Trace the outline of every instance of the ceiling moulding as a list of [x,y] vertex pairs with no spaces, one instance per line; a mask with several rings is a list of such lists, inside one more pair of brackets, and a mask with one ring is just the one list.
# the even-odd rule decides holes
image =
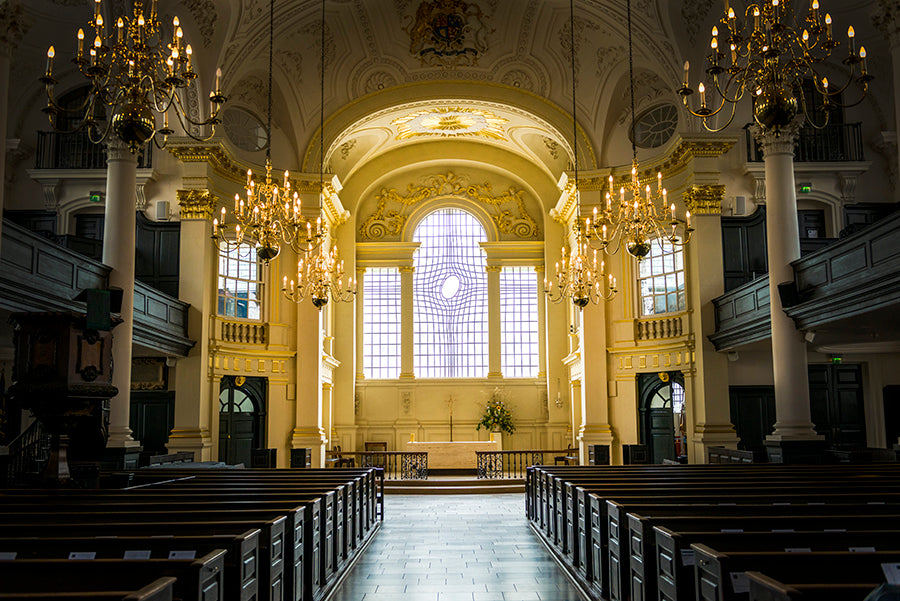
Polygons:
[[489,182],[472,184],[467,176],[449,172],[445,174],[431,175],[421,179],[421,184],[408,183],[405,194],[398,192],[396,188],[384,188],[376,195],[377,207],[362,223],[358,231],[360,240],[373,241],[399,237],[414,207],[432,199],[452,197],[464,199],[478,203],[486,209],[498,231],[522,239],[539,239],[541,231],[538,223],[527,211],[525,200],[525,191],[510,185],[505,191],[495,194]]

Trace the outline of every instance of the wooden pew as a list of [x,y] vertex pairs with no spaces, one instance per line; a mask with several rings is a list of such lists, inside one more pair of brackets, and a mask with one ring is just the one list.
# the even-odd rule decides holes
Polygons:
[[842,551],[825,551],[805,553],[777,552],[761,552],[757,551],[722,553],[702,544],[695,543],[691,547],[695,550],[697,601],[748,601],[750,585],[745,572],[752,571],[760,572],[776,580],[825,584],[866,584],[883,582],[882,563],[900,563],[900,550],[877,551],[872,553],[857,553]]
[[0,601],[52,601],[57,599],[68,601],[92,601],[96,599],[102,599],[106,601],[173,601],[173,586],[177,579],[170,577],[162,577],[135,591],[93,590],[77,592],[65,591],[36,591],[17,593],[8,593],[0,591]]
[[0,560],[41,559],[70,559],[74,557],[96,559],[167,559],[171,556],[203,556],[218,549],[226,550],[225,561],[224,596],[226,600],[249,601],[259,599],[260,529],[251,529],[237,535],[215,534],[187,536],[133,535],[109,537],[89,536],[66,536],[31,538],[0,538]]
[[745,573],[749,584],[749,601],[861,601],[879,585],[878,583],[794,584],[785,584],[758,572],[750,571]]
[[18,559],[10,561],[0,561],[0,579],[5,593],[28,593],[39,587],[49,592],[81,591],[86,592],[101,588],[125,591],[135,588],[135,583],[148,582],[163,576],[174,576],[173,595],[185,601],[223,601],[225,550],[218,550],[196,559],[161,559],[139,560],[109,559],[84,560],[52,559]]
[[695,601],[695,554],[690,545],[694,543],[702,543],[721,551],[808,549],[815,551],[833,550],[848,551],[855,549],[861,551],[888,549],[895,546],[900,539],[900,530],[855,530],[842,533],[818,531],[797,531],[789,533],[775,532],[751,532],[735,533],[716,531],[698,531],[676,532],[663,526],[655,526],[656,547],[656,582],[660,598],[669,601]]

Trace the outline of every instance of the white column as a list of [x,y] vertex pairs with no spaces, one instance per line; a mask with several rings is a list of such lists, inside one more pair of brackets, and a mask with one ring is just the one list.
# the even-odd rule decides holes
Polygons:
[[399,266],[401,282],[401,368],[400,379],[415,379],[414,364],[414,312],[413,301],[414,269],[411,265]]
[[487,378],[502,378],[501,355],[501,334],[500,297],[500,276],[502,267],[498,265],[489,265],[485,268],[487,272],[488,308],[488,369]]
[[[0,94],[0,216],[2,216],[4,205],[6,182],[5,176],[7,127],[9,108],[9,77],[11,56],[28,27],[25,22],[24,12],[18,2],[14,0],[9,0],[0,7],[0,90],[3,90]],[[2,219],[0,219],[0,236],[2,236]]]
[[111,401],[111,408],[108,447],[115,448],[138,446],[138,442],[133,439],[129,424],[132,347],[135,249],[135,216],[137,156],[129,151],[127,145],[116,138],[107,143],[108,162],[102,263],[111,267],[110,286],[122,288],[121,324],[113,330],[113,385],[118,388],[118,393]]
[[810,411],[806,343],[794,323],[784,312],[778,290],[778,284],[793,281],[794,275],[790,263],[800,257],[799,232],[793,162],[793,145],[802,122],[802,115],[779,134],[755,132],[763,150],[765,165],[767,209],[767,248],[774,375],[776,403],[776,421],[774,433],[766,439],[773,442],[790,441],[819,440],[810,418]]

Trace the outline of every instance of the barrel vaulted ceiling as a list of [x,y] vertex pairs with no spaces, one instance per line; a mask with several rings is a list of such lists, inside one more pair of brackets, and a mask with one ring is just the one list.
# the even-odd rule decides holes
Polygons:
[[[351,179],[366,165],[410,145],[445,139],[450,159],[465,160],[477,146],[496,156],[523,159],[554,181],[572,160],[572,87],[569,0],[325,0],[325,139],[327,167],[343,180]],[[624,164],[630,161],[626,11],[625,0],[575,0],[575,51],[580,167],[589,169]],[[216,67],[221,67],[229,106],[241,108],[265,123],[269,22],[269,0],[159,0],[159,12],[168,20],[177,13],[194,48],[202,89],[208,90]],[[273,149],[288,151],[292,164],[277,166],[316,172],[319,164],[321,1],[317,0],[275,0]],[[635,96],[637,116],[670,104],[680,132],[697,127],[683,115],[674,91],[680,84],[684,59],[701,66],[710,28],[723,8],[720,0],[631,0],[634,24]],[[41,102],[35,75],[42,70],[41,58],[49,42],[66,52],[66,40],[74,47],[74,31],[89,19],[93,0],[13,0],[24,7],[30,27],[17,51],[28,60],[13,61],[12,81],[29,82],[30,99]],[[821,0],[842,27],[852,19],[860,41],[887,59],[888,46],[872,24],[872,16],[883,0]],[[131,0],[102,0],[109,14],[120,14]],[[875,75],[889,82],[889,59],[874,63]],[[243,157],[250,162],[262,162],[262,152]],[[663,147],[640,151],[647,156],[663,151]]]

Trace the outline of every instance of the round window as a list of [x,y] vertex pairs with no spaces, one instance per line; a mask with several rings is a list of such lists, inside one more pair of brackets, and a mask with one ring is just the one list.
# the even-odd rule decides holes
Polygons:
[[677,126],[678,120],[677,108],[672,103],[648,110],[636,118],[634,125],[634,141],[637,146],[643,148],[655,148],[667,142],[673,135]]
[[243,150],[253,152],[264,149],[268,142],[265,126],[259,119],[247,111],[236,107],[229,107],[222,110],[222,123],[227,137],[234,145]]

